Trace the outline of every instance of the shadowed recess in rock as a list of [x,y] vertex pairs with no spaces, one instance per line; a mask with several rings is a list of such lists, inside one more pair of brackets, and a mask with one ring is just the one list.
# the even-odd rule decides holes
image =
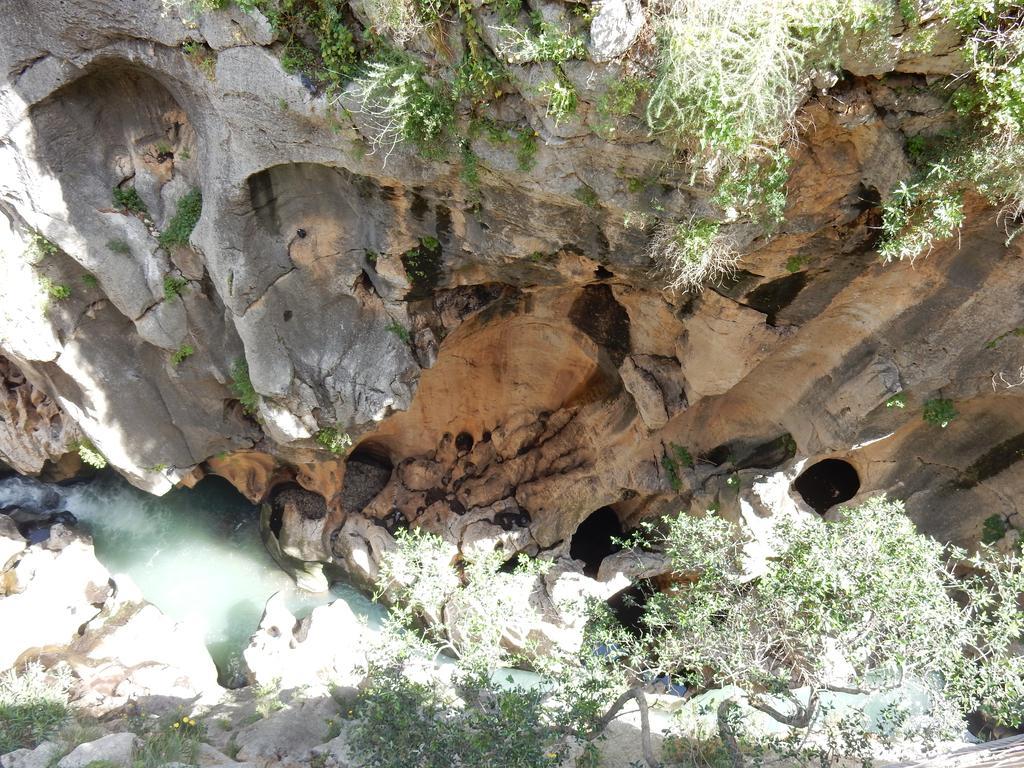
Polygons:
[[657,590],[657,588],[652,579],[643,579],[617,593],[608,599],[607,604],[615,617],[628,631],[639,636],[642,628],[642,619],[646,603]]
[[777,315],[791,303],[807,283],[807,272],[799,271],[794,273],[763,284],[746,295],[744,302],[752,308],[765,314],[767,324],[772,326],[776,324]]
[[349,456],[346,462],[346,470],[341,493],[342,508],[348,513],[359,513],[386,486],[392,475],[393,465],[385,452],[374,449],[371,445],[360,445]]
[[569,317],[573,324],[600,346],[606,350],[615,366],[619,366],[630,351],[630,323],[629,316],[625,309],[615,298],[610,285],[586,285],[570,309]]
[[581,523],[572,537],[570,547],[571,557],[584,563],[584,573],[591,578],[596,578],[601,563],[604,558],[621,549],[616,539],[621,539],[624,533],[618,517],[614,510],[607,506],[599,509],[590,515]]
[[853,466],[844,460],[836,459],[826,459],[813,465],[803,472],[794,482],[794,486],[805,502],[820,514],[824,514],[831,506],[847,501],[855,496],[860,486],[859,476]]

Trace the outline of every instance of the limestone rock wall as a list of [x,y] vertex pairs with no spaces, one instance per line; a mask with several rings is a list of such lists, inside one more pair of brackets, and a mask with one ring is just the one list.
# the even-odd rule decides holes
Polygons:
[[[582,100],[573,123],[554,125],[536,96],[536,64],[511,66],[513,92],[494,109],[537,132],[536,163],[520,171],[513,148],[472,137],[480,181],[469,189],[455,157],[428,162],[407,148],[368,155],[359,115],[346,114],[281,67],[278,41],[264,18],[234,9],[192,16],[174,3],[28,0],[10,9],[0,35],[0,270],[0,348],[9,366],[0,451],[20,472],[38,472],[81,432],[132,482],[157,494],[215,471],[257,502],[277,484],[293,482],[325,497],[327,515],[281,536],[298,552],[318,552],[367,579],[396,525],[426,525],[466,550],[477,546],[578,561],[569,556],[574,531],[593,511],[610,506],[625,529],[654,514],[712,506],[751,522],[784,506],[811,512],[791,481],[819,459],[842,458],[859,474],[858,497],[883,491],[902,498],[924,531],[972,546],[989,514],[1018,515],[1024,407],[1023,273],[1019,241],[1009,246],[995,213],[974,199],[962,235],[912,264],[881,265],[875,252],[880,203],[909,172],[905,136],[942,125],[945,105],[926,89],[929,76],[951,72],[949,47],[906,59],[895,44],[888,64],[872,69],[848,51],[844,80],[808,96],[793,157],[786,224],[770,239],[748,225],[735,226],[744,253],[736,275],[699,293],[670,295],[647,252],[651,230],[627,224],[631,211],[686,217],[708,198],[669,147],[647,136],[634,114],[609,141],[592,131],[625,29],[603,13],[593,20],[591,61],[565,64]],[[202,193],[202,213],[187,245],[160,245],[182,197],[195,188]],[[959,414],[944,430],[921,420],[923,403],[939,397],[954,400]],[[137,216],[112,202],[112,189],[135,188],[149,213]],[[239,363],[244,361],[258,405],[247,414],[239,386]],[[70,297],[48,301],[39,278],[70,287]],[[27,258],[35,232],[56,246],[41,258]],[[346,433],[356,445],[350,450],[329,440]],[[182,51],[187,40],[203,46],[200,57]],[[886,406],[900,392],[904,407]]]

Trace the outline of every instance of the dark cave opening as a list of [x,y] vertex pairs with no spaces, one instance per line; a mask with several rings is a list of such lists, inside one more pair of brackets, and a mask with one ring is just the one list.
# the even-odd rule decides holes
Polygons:
[[268,500],[271,508],[269,523],[270,529],[275,536],[280,536],[285,509],[289,504],[293,505],[304,518],[310,520],[318,520],[324,518],[327,514],[326,500],[319,494],[306,489],[296,483],[288,482],[274,487]]
[[346,461],[346,470],[341,493],[342,508],[349,513],[362,511],[373,498],[382,491],[390,480],[393,470],[393,464],[386,452],[371,445],[360,445],[353,450]]
[[859,476],[852,465],[842,459],[825,459],[806,469],[794,482],[794,487],[808,505],[820,514],[824,514],[831,507],[854,497],[860,488]]
[[643,579],[611,596],[607,601],[610,610],[620,624],[635,636],[641,636],[643,624],[642,619],[647,601],[658,590],[652,579]]
[[584,574],[596,579],[601,561],[621,548],[615,539],[620,539],[624,532],[618,517],[613,508],[605,506],[595,511],[580,524],[572,537],[570,545],[570,557],[584,562]]

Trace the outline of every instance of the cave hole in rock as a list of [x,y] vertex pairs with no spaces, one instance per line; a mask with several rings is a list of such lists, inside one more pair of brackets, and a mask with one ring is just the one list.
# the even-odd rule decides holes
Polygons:
[[276,536],[280,536],[286,509],[289,505],[293,506],[303,518],[310,520],[320,520],[327,515],[326,501],[320,494],[308,490],[293,482],[288,482],[275,486],[272,490],[268,500],[271,510],[269,525],[271,532]]
[[588,516],[577,528],[570,541],[570,557],[584,563],[584,574],[592,578],[596,578],[601,562],[608,556],[618,551],[620,547],[616,540],[621,538],[624,532],[616,512],[610,507],[605,506],[599,509]]
[[455,441],[456,450],[461,454],[464,453],[468,453],[472,448],[474,444],[474,438],[469,432],[463,431],[456,436]]
[[633,635],[638,636],[642,633],[643,624],[642,620],[646,604],[650,598],[657,591],[657,587],[652,579],[643,579],[611,596],[607,601],[609,608],[619,623]]
[[852,465],[842,459],[826,459],[816,463],[804,471],[794,482],[794,487],[808,505],[820,514],[824,514],[831,506],[847,501],[855,496],[860,486],[859,476]]
[[386,451],[381,447],[371,444],[361,444],[353,450],[346,461],[346,469],[341,494],[342,507],[347,513],[360,512],[381,492],[391,479],[394,466]]
[[614,274],[603,265],[600,265],[595,269],[594,276],[596,280],[604,280],[609,279],[614,277]]

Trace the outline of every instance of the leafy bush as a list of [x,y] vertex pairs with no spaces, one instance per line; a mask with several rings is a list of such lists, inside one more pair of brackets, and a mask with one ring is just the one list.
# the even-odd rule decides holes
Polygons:
[[669,448],[662,457],[661,464],[665,470],[668,477],[670,486],[676,493],[682,489],[682,481],[679,472],[680,468],[694,468],[694,461],[692,455],[686,448],[670,442]]
[[[899,503],[876,498],[852,509],[843,509],[841,519],[827,523],[817,519],[783,522],[777,530],[776,553],[757,574],[746,573],[742,541],[731,523],[714,516],[666,519],[664,534],[653,535],[681,577],[671,590],[653,595],[644,608],[642,636],[634,642],[636,667],[650,674],[677,674],[698,690],[732,684],[743,690],[746,703],[800,730],[812,726],[820,693],[830,690],[886,691],[900,688],[906,679],[928,688],[932,711],[916,725],[934,737],[959,727],[960,714],[980,707],[1002,723],[1018,719],[1024,699],[1024,658],[1014,655],[1011,644],[1022,632],[1016,601],[1024,590],[1024,572],[1018,559],[986,550],[969,559],[964,551],[946,547],[918,534]],[[722,742],[736,746],[736,729],[720,720]],[[947,558],[969,565],[966,575],[957,577]],[[809,687],[809,699],[796,698],[791,689]],[[778,699],[786,700],[789,715],[778,712]],[[860,739],[868,737],[860,723]]]
[[71,290],[68,285],[56,282],[46,276],[41,276],[39,279],[40,285],[50,300],[59,301],[67,299],[71,296]]
[[131,253],[130,245],[125,241],[121,239],[112,239],[107,241],[107,248],[116,254],[127,255]]
[[31,264],[37,264],[48,256],[54,256],[61,250],[51,241],[39,232],[35,230],[31,230],[29,237],[29,242],[24,254],[25,261]]
[[145,214],[149,211],[135,187],[114,187],[112,192],[113,196],[113,201],[115,205],[130,213]]
[[501,52],[510,63],[521,64],[531,62],[549,61],[559,63],[574,59],[585,59],[587,54],[585,40],[581,37],[572,34],[547,21],[540,19],[537,25],[539,31],[535,34],[524,31],[512,25],[499,26],[494,29],[503,37]]
[[1009,528],[1005,518],[1001,515],[996,514],[989,517],[984,521],[983,526],[981,540],[983,544],[991,545],[1001,540],[1006,534]]
[[437,682],[413,682],[397,669],[371,669],[369,685],[361,692],[357,708],[358,718],[350,732],[351,743],[366,768],[403,768],[443,766],[459,766],[463,768],[491,768],[498,765],[509,768],[552,768],[559,764],[563,753],[550,711],[543,706],[543,692],[519,687],[497,687],[481,676],[460,681],[458,697]]
[[386,160],[401,141],[412,141],[425,156],[438,157],[443,153],[448,131],[453,121],[453,101],[443,83],[433,84],[428,81],[423,65],[406,58],[395,61],[370,61],[355,79],[344,97],[364,116],[373,152],[382,151]]
[[179,199],[175,214],[170,221],[164,231],[159,234],[158,241],[163,247],[179,246],[188,246],[189,238],[200,217],[202,209],[202,196],[199,189],[193,189]]
[[951,399],[931,399],[924,403],[922,415],[924,421],[934,426],[945,428],[958,414]]
[[539,87],[540,92],[546,96],[548,101],[546,113],[557,124],[569,120],[575,112],[578,104],[578,97],[575,89],[571,83],[563,79],[556,79],[541,83]]
[[238,399],[245,413],[251,415],[257,413],[260,399],[252,384],[247,363],[244,358],[239,358],[232,364],[230,388]]
[[953,102],[961,118],[948,137],[928,143],[908,141],[908,149],[922,167],[917,179],[899,189],[898,194],[886,202],[881,253],[883,259],[910,258],[928,252],[935,242],[955,236],[963,222],[963,192],[973,186],[994,205],[1002,206],[1007,221],[1014,221],[1024,210],[1024,31],[1024,21],[1005,0],[982,4],[973,0],[943,0],[936,5],[939,12],[957,26],[964,37],[963,53],[965,73],[956,79]]
[[164,298],[169,301],[183,294],[188,285],[188,281],[182,277],[171,275],[164,277],[163,285]]
[[84,463],[96,469],[104,469],[107,465],[107,460],[89,439],[82,438],[74,447],[83,463]]
[[327,450],[336,455],[341,455],[354,444],[351,437],[347,432],[341,431],[333,427],[328,427],[320,430],[316,433],[315,438],[316,442]]
[[42,742],[53,738],[70,717],[67,694],[72,682],[70,669],[62,664],[46,672],[38,662],[31,662],[19,673],[12,669],[0,673],[0,754],[5,754],[21,748],[33,749]]
[[706,282],[717,280],[732,272],[739,257],[732,238],[728,233],[722,231],[720,223],[708,218],[693,217],[684,223],[663,222],[656,231],[649,247],[649,257],[668,278],[670,287],[674,289],[701,289]]
[[171,364],[176,367],[181,364],[185,360],[194,354],[196,350],[192,345],[185,343],[180,346],[171,356]]
[[893,395],[885,401],[885,408],[894,408],[901,409],[905,408],[907,401],[907,394],[904,392],[900,392]]

